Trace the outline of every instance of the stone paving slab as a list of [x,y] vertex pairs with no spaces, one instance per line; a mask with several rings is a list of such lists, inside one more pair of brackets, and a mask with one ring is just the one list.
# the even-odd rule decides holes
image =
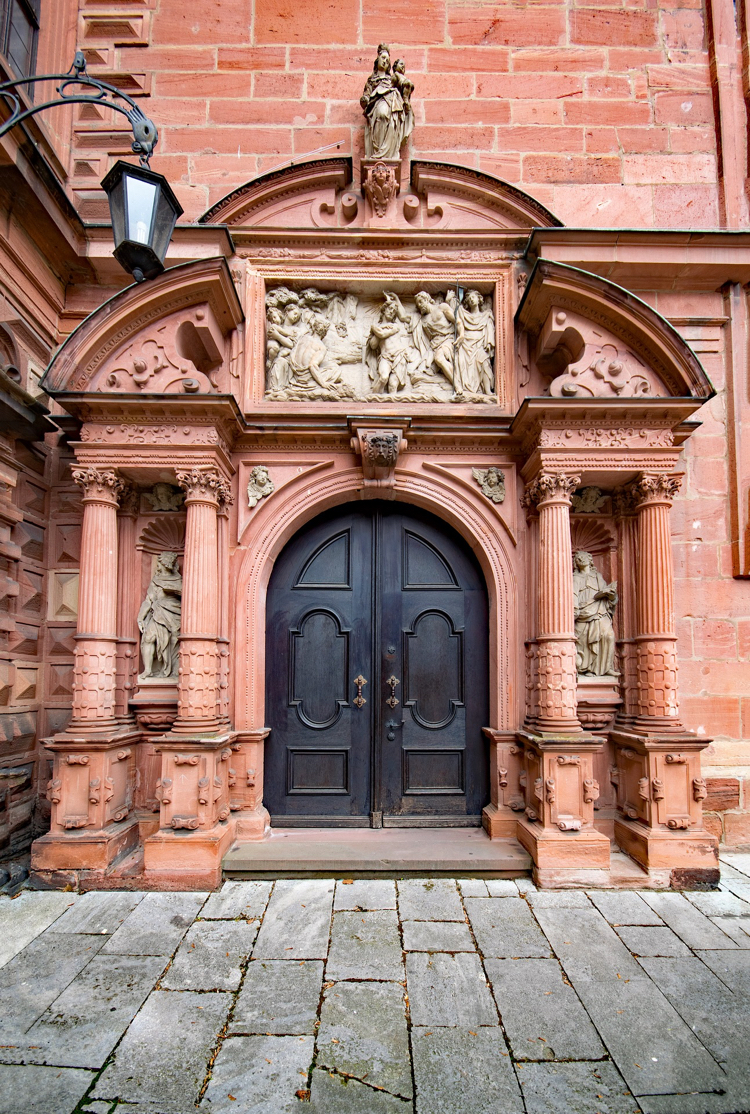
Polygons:
[[733,953],[727,953],[723,951],[707,951],[699,950],[696,954],[721,980],[734,993],[745,996],[745,1000],[750,1002],[750,954],[746,951],[739,950]]
[[404,1114],[412,1109],[413,1105],[385,1092],[376,1090],[345,1076],[319,1069],[312,1072],[312,1079],[310,1105],[304,1108],[310,1114]]
[[90,934],[114,934],[146,895],[136,892],[102,892],[90,891],[78,897],[74,904],[55,922],[53,931],[63,933]]
[[722,852],[720,855],[720,861],[722,865],[726,863],[750,880],[750,852]]
[[562,907],[590,909],[590,901],[584,892],[579,890],[541,890],[539,891],[530,891],[526,897],[532,908]]
[[150,1103],[164,1109],[162,1114],[182,1114],[196,1102],[206,1075],[208,1062],[231,1004],[231,997],[225,993],[205,993],[154,991],[134,1020],[116,1051],[114,1060],[104,1071],[95,1085],[93,1098],[102,1099],[118,1099],[133,1103]]
[[323,978],[323,961],[253,960],[248,965],[241,992],[237,1000],[229,1029],[230,1033],[297,1035],[314,1034]]
[[280,879],[275,884],[254,949],[254,957],[265,959],[325,959],[327,954],[334,886],[333,881],[316,879],[302,880]]
[[334,901],[334,911],[347,910],[367,910],[396,909],[396,886],[394,881],[375,879],[360,879],[356,880],[339,880],[336,885],[336,891]]
[[403,921],[402,926],[404,951],[446,952],[474,952],[475,948],[468,925],[464,923],[455,922]]
[[35,939],[3,968],[0,983],[0,1060],[13,1050],[3,1046],[24,1044],[26,1031],[96,955],[103,945],[105,937],[48,932]]
[[606,1052],[574,989],[564,982],[561,967],[555,959],[485,959],[485,967],[504,1028],[516,1060],[596,1060],[605,1056]]
[[513,898],[466,899],[465,903],[470,922],[480,950],[485,957],[502,958],[529,958],[550,956],[550,948],[524,899],[517,897]]
[[187,932],[162,983],[164,989],[181,990],[237,990],[241,980],[241,966],[250,955],[257,932],[257,925],[244,922],[200,921],[194,923]]
[[679,893],[655,893],[643,892],[641,896],[647,903],[682,940],[691,949],[734,949],[738,946],[709,919]]
[[[460,892],[463,897],[485,897],[490,896],[487,886],[487,881],[480,879],[463,878],[458,880],[458,887]],[[514,893],[518,892],[515,888],[514,884],[511,880],[511,884],[514,888]],[[500,882],[506,880],[496,880]]]
[[519,1064],[519,1077],[528,1114],[635,1114],[639,1111],[639,1104],[613,1065],[605,1062],[585,1063]]
[[243,918],[249,920],[260,918],[265,910],[271,890],[271,883],[264,881],[230,881],[224,881],[220,891],[211,894],[200,912],[201,919],[230,919]]
[[318,1037],[318,1065],[341,1073],[398,1096],[409,1098],[413,1092],[403,987],[399,983],[377,982],[337,983],[325,991]]
[[498,1024],[497,1014],[478,955],[460,953],[453,955],[442,953],[409,953],[406,958],[407,981],[412,1025],[428,1027],[453,1026],[473,1027]]
[[[496,897],[514,897],[518,895],[518,890],[513,879],[488,879],[486,883],[487,891],[487,896]],[[469,894],[465,893],[462,886],[462,892],[464,896],[486,896],[482,894]]]
[[588,896],[593,904],[611,925],[618,926],[625,925],[660,926],[664,923],[655,911],[636,893],[624,892],[590,891]]
[[200,910],[208,895],[204,893],[151,893],[147,894],[117,931],[105,945],[104,953],[146,955],[144,954],[171,956],[190,925]]
[[745,949],[750,948],[750,917],[711,917],[710,920],[723,932],[732,939],[737,946]]
[[403,981],[404,971],[396,910],[381,910],[376,911],[352,912],[344,911],[334,914],[326,973],[327,980],[341,980],[355,978]]
[[524,1108],[519,1086],[501,1029],[496,1026],[470,1030],[466,1028],[413,1028],[412,1035],[417,1114],[523,1114]]
[[667,927],[619,926],[616,931],[629,950],[636,956],[658,956],[669,957],[690,956],[690,951],[684,943]]
[[465,916],[455,882],[449,879],[407,879],[398,882],[399,913],[402,920],[464,921]]
[[36,937],[47,929],[71,907],[77,899],[77,895],[53,891],[40,892],[22,891],[14,898],[0,896],[0,968]]
[[750,903],[743,900],[735,894],[724,891],[714,891],[712,892],[702,892],[686,893],[685,895],[692,904],[708,917],[729,916],[735,917],[750,916]]
[[12,1066],[0,1065],[0,1114],[67,1114],[75,1108],[90,1086],[94,1076],[92,1072],[37,1066]]
[[100,954],[92,960],[27,1032],[26,1041],[35,1048],[24,1054],[25,1061],[73,1067],[101,1068],[112,1050],[133,1019],[157,981],[164,967],[164,957],[142,956],[105,956]]
[[213,1066],[211,1079],[199,1109],[217,1114],[243,1114],[250,1111],[254,1114],[288,1114],[301,1108],[297,1091],[305,1091],[314,1053],[314,1042],[311,1036],[272,1036],[229,1037],[223,1042]]

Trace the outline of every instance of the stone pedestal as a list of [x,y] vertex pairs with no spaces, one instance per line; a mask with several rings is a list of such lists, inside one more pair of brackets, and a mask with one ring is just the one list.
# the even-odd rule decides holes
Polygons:
[[269,727],[256,731],[245,731],[237,734],[233,747],[230,796],[230,806],[236,819],[236,839],[262,839],[268,834],[270,827],[270,816],[262,801],[265,741],[270,732]]
[[518,745],[515,732],[503,732],[490,728],[484,728],[484,733],[489,741],[490,785],[491,803],[483,809],[482,823],[490,838],[516,838],[517,819],[524,811],[526,805],[522,777],[525,773],[523,758],[523,748]]
[[135,718],[140,728],[147,732],[161,734],[170,729],[178,715],[178,678],[140,677],[137,683],[137,688],[129,702],[130,712]]
[[619,678],[612,676],[579,676],[577,682],[577,715],[584,729],[593,732],[601,732],[611,727],[617,713],[623,702],[620,692]]

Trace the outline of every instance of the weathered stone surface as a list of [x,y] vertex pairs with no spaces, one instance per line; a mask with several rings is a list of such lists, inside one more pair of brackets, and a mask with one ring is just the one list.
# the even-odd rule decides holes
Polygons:
[[317,1069],[312,1072],[312,1080],[310,1104],[306,1109],[312,1114],[406,1114],[412,1108],[402,1100],[388,1093],[376,1090],[352,1079],[332,1072]]
[[399,913],[402,920],[464,921],[464,913],[455,882],[451,879],[406,879],[398,882]]
[[466,907],[477,944],[483,955],[497,958],[540,957],[550,957],[550,948],[534,919],[524,899],[517,897],[498,899],[466,899]]
[[708,917],[729,916],[750,916],[750,904],[733,893],[720,891],[712,892],[692,892],[684,894],[692,904]]
[[736,943],[739,948],[750,948],[750,917],[710,917],[711,921],[722,931]]
[[451,952],[473,952],[475,948],[468,925],[458,922],[404,921],[402,925],[404,951]]
[[[458,880],[458,885],[460,892],[463,897],[487,897],[489,894],[486,881],[482,879],[474,879],[466,878]],[[515,891],[515,884],[513,883]]]
[[590,908],[590,903],[585,893],[579,890],[541,890],[528,893],[527,899],[533,908],[540,907]]
[[63,933],[92,934],[114,934],[144,898],[145,894],[137,892],[104,892],[90,891],[80,896],[70,909],[55,921],[53,931]]
[[94,1077],[93,1073],[81,1070],[68,1069],[62,1070],[52,1067],[0,1065],[0,1114],[67,1114],[74,1109],[89,1087]]
[[361,983],[337,983],[325,991],[318,1037],[318,1065],[335,1070],[404,1098],[412,1097],[412,1084],[403,987],[399,983],[365,982]]
[[558,960],[544,959],[508,960],[486,959],[485,967],[508,1039],[516,1060],[594,1060],[605,1056],[605,1050],[575,991],[563,981],[562,972]]
[[524,1109],[520,1091],[501,1029],[495,1026],[469,1030],[465,1027],[435,1029],[413,1028],[412,1040],[418,1114],[445,1114],[449,1112],[469,1111],[473,1114],[520,1114]]
[[537,916],[562,965],[618,1068],[635,1094],[663,1094],[715,1089],[721,1086],[722,1074],[717,1064],[654,984],[643,975],[643,970],[601,915],[592,910],[539,909]]
[[269,959],[325,959],[327,954],[334,885],[333,881],[312,879],[303,881],[282,879],[276,882],[263,921],[254,950],[254,958]]
[[78,895],[53,891],[40,892],[22,891],[13,899],[4,896],[0,897],[0,968],[29,943],[61,917],[78,899]]
[[[513,879],[487,879],[486,884],[488,895],[492,897],[513,897],[518,896],[518,890]],[[462,892],[464,896],[485,896],[481,894],[467,894],[462,887]]]
[[336,884],[336,889],[334,901],[334,910],[365,910],[396,909],[396,891],[395,882],[381,879],[359,879],[347,882],[339,880]]
[[524,878],[518,878],[514,880],[517,890],[522,896],[528,893],[534,892],[538,889],[529,876]]
[[399,936],[397,914],[393,909],[367,912],[337,912],[333,918],[330,947],[325,977],[329,980],[339,980],[352,978],[402,981],[404,977],[401,945]]
[[678,936],[692,949],[734,949],[737,945],[685,898],[681,893],[651,893],[644,891],[641,896],[647,903]]
[[669,928],[662,927],[622,926],[617,928],[617,933],[631,952],[638,956],[658,956],[677,957],[690,955],[690,951],[686,946]]
[[407,980],[412,1024],[418,1026],[457,1026],[472,1027],[497,1024],[497,1014],[484,975],[479,958],[476,954],[411,953],[406,956]]
[[705,951],[701,950],[697,952],[699,957],[734,993],[746,996],[746,1000],[750,1000],[750,954],[746,951],[737,951],[733,953],[725,953],[721,951]]
[[721,879],[721,890],[730,892],[746,902],[750,903],[750,881],[746,881],[742,880],[742,875],[737,878],[725,878],[723,869]]
[[323,977],[323,961],[252,960],[248,965],[242,989],[236,1003],[230,1029],[231,1033],[266,1034],[313,1034]]
[[237,923],[197,922],[191,926],[179,947],[172,963],[162,983],[164,988],[175,990],[237,990],[241,979],[241,964],[249,957],[257,932],[257,925],[242,921]]
[[106,956],[100,954],[85,967],[26,1034],[26,1040],[33,1048],[23,1055],[26,1061],[72,1067],[101,1068],[115,1045],[129,1025],[155,984],[164,966],[164,957]]
[[242,917],[249,920],[261,917],[267,904],[271,889],[271,883],[263,881],[236,881],[230,880],[224,882],[220,891],[211,894],[200,913],[201,919],[234,919]]
[[208,1061],[231,1004],[231,997],[225,993],[204,993],[155,991],[149,997],[118,1047],[113,1062],[105,1070],[94,1087],[94,1097],[157,1105],[162,1114],[185,1114],[196,1101],[206,1073]]
[[720,862],[723,864],[727,864],[746,877],[750,880],[750,852],[742,852],[722,851]]
[[311,1036],[272,1036],[228,1037],[222,1045],[213,1066],[211,1079],[199,1109],[224,1114],[231,1111],[235,1114],[246,1111],[256,1114],[285,1114],[300,1109],[297,1091],[306,1089],[308,1076],[314,1053],[314,1042]]
[[590,891],[588,895],[591,901],[610,924],[615,925],[663,925],[662,920],[637,893],[624,892]]
[[638,1107],[615,1066],[608,1062],[580,1063],[518,1064],[518,1077],[522,1088],[527,1114],[598,1114],[632,1114]]
[[206,899],[206,893],[148,893],[127,920],[105,945],[105,952],[114,954],[153,955],[171,955],[174,951]]
[[[106,938],[86,935],[62,934],[48,932],[39,936],[4,966],[0,983],[0,1045],[23,1044],[26,1031],[100,950]],[[4,1050],[0,1047],[0,1060]]]

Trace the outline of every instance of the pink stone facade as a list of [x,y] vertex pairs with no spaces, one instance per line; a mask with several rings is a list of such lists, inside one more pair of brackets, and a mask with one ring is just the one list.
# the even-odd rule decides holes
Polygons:
[[[328,509],[364,499],[391,499],[428,511],[461,533],[482,567],[489,599],[489,719],[484,732],[491,787],[482,822],[492,839],[518,839],[531,855],[541,885],[607,882],[612,847],[624,849],[658,884],[708,882],[715,876],[717,844],[750,844],[750,607],[747,294],[750,271],[744,167],[747,119],[741,79],[745,29],[722,0],[700,7],[539,6],[345,3],[319,10],[275,0],[231,0],[189,12],[170,0],[106,3],[42,2],[37,70],[65,70],[79,45],[91,69],[136,96],[161,130],[152,168],[166,175],[185,208],[161,278],[133,286],[113,259],[101,176],[130,149],[128,126],[92,106],[61,109],[0,141],[1,207],[10,215],[0,235],[0,367],[6,420],[0,452],[0,557],[7,586],[2,603],[2,719],[0,853],[11,857],[33,843],[32,868],[48,884],[214,886],[231,843],[267,836],[263,754],[278,741],[266,716],[266,592],[276,558],[304,525]],[[281,285],[376,294],[477,287],[494,313],[494,395],[478,402],[267,398],[266,293]],[[415,83],[415,128],[391,174],[387,205],[369,189],[359,97],[379,41],[386,38]],[[571,555],[586,549],[606,582],[617,582],[617,677],[577,677]],[[160,552],[176,553],[183,586],[177,674],[143,681],[137,617]],[[504,472],[506,499],[493,504],[472,473],[493,466]],[[396,431],[396,461],[378,464],[367,438]],[[274,488],[253,503],[246,493],[255,468],[266,468]],[[161,511],[150,497],[156,483],[170,485],[175,506]],[[601,495],[593,511],[578,500],[594,487]]]

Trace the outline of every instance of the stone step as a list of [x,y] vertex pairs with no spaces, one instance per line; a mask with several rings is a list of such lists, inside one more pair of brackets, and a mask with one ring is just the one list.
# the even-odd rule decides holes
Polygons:
[[490,840],[481,828],[462,829],[392,828],[377,829],[325,828],[273,828],[268,838],[260,841],[236,842],[225,856],[222,863],[225,876],[234,878],[322,876],[369,877],[385,874],[441,875],[509,878],[527,875],[531,868],[531,858],[517,841],[512,839]]

